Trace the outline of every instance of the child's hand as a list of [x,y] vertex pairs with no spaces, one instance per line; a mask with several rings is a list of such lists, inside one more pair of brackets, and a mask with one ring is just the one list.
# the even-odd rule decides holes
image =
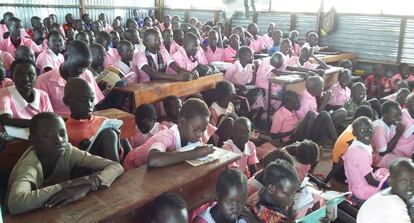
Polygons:
[[192,70],[194,71],[191,71],[192,76],[192,80],[198,79],[199,78],[199,74],[197,70]]
[[204,157],[208,155],[213,153],[214,151],[214,149],[212,145],[202,145],[204,146],[200,146],[196,147],[193,151],[196,159],[197,158]]
[[66,181],[62,183],[62,188],[76,187],[86,185],[90,185],[92,190],[98,190],[101,185],[103,180],[102,179],[100,176],[94,173],[90,175],[78,178],[72,180]]
[[396,121],[396,133],[401,135],[405,131],[405,127],[402,122],[398,121],[397,123]]
[[51,197],[45,204],[46,207],[55,207],[59,208],[82,198],[88,193],[91,189],[90,185],[81,185],[83,186],[71,187],[62,189],[62,190]]

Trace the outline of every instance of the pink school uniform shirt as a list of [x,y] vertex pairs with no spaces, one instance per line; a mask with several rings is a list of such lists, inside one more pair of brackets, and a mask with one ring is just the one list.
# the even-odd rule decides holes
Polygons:
[[[399,73],[397,73],[393,75],[391,79],[391,83],[390,84],[392,89],[395,90],[396,90],[396,86],[395,84],[397,80],[402,80],[401,74]],[[414,81],[414,77],[411,73],[410,76],[409,74],[406,80],[409,82],[410,82]]]
[[142,145],[150,138],[159,132],[168,128],[166,127],[161,124],[157,122],[156,121],[153,127],[148,133],[144,134],[141,132],[139,128],[136,128],[136,134],[128,139],[128,140],[130,143],[132,148],[136,148]]
[[10,70],[11,68],[12,63],[14,62],[14,58],[10,53],[0,50],[0,60],[3,61],[4,67],[6,71],[6,72]]
[[0,82],[0,89],[6,88],[15,84],[13,82],[12,80],[13,79],[6,78]]
[[[272,134],[283,133],[291,131],[296,127],[299,121],[299,119],[297,116],[295,111],[290,111],[283,106],[282,106],[275,112],[272,118],[272,123],[270,131]],[[282,138],[283,141],[286,142],[290,140],[290,136],[287,136]]]
[[[0,41],[0,50],[5,51],[11,54],[13,57],[14,59],[15,55],[16,48],[12,43],[10,37],[7,37],[9,38]],[[35,42],[32,40],[28,38],[23,37],[20,42],[20,46],[26,46],[30,48],[35,52],[33,53],[38,53],[42,52],[43,49],[41,47],[37,46]]]
[[224,149],[238,154],[241,155],[241,159],[238,160],[229,165],[230,168],[237,168],[248,176],[250,176],[250,173],[248,167],[255,164],[259,163],[259,161],[256,154],[256,147],[253,142],[249,141],[244,145],[244,151],[241,151],[234,143],[230,138],[229,140],[225,141],[222,147]]
[[209,108],[211,116],[210,120],[210,124],[214,125],[212,126],[217,126],[218,122],[218,119],[221,115],[225,115],[231,113],[235,113],[235,107],[233,103],[231,102],[230,101],[227,108],[223,108],[220,106],[215,102]]
[[378,119],[373,122],[374,132],[371,142],[374,152],[379,153],[384,152],[387,150],[387,146],[389,142],[394,136],[396,133],[396,126],[394,125],[389,126],[382,120],[384,119]]
[[303,119],[309,111],[317,112],[318,108],[316,100],[317,99],[313,96],[305,89],[300,98],[300,107],[298,111],[296,112],[297,116],[301,119]]
[[172,25],[170,22],[169,26],[166,26],[165,23],[161,23],[159,26],[161,31],[165,30],[166,29],[172,29]]
[[15,86],[11,86],[7,88],[0,89],[0,113],[2,114],[6,113],[10,114],[14,118],[31,119],[35,115],[41,112],[53,112],[53,109],[47,93],[43,91],[38,89],[34,89],[34,100],[29,103],[22,97]]
[[317,64],[313,64],[308,61],[307,61],[302,65],[299,60],[299,56],[292,56],[287,62],[287,66],[296,67],[302,67],[306,69],[318,69],[316,68],[320,65]]
[[[263,59],[258,68],[256,77],[256,81],[255,83],[257,87],[265,89],[267,93],[268,87],[268,78],[273,74],[271,70],[275,69],[270,63],[270,57],[268,57]],[[277,92],[282,90],[282,86],[278,84],[272,84],[272,93]],[[286,69],[286,65],[284,64],[279,68],[275,70],[282,71]]]
[[[148,60],[145,54],[145,51],[140,51],[134,55],[132,65],[133,63],[133,69],[136,74],[138,74],[138,82],[141,83],[149,82],[151,80],[149,75],[142,70],[143,65],[148,65]],[[174,61],[166,49],[164,48],[159,51],[163,59],[163,63],[167,66],[169,66]],[[158,66],[158,62],[157,55],[155,54],[150,53],[151,56],[156,66]]]
[[104,67],[106,68],[111,65],[114,65],[117,61],[121,59],[119,54],[117,50],[118,49],[110,48],[106,52],[104,62]]
[[191,71],[195,68],[196,68],[198,64],[208,64],[208,62],[203,52],[197,52],[196,56],[197,60],[193,62],[194,61],[191,61],[184,49],[181,47],[179,47],[177,51],[172,56],[173,60],[181,67],[189,71]]
[[178,51],[178,48],[181,47],[181,46],[177,44],[173,39],[170,46],[170,50],[169,51],[170,55],[171,55]]
[[64,57],[60,52],[57,56],[52,50],[48,49],[47,50],[40,53],[36,60],[36,65],[40,70],[42,74],[44,70],[44,69],[48,67],[53,68],[51,69],[58,68],[64,61]]
[[351,91],[347,86],[345,89],[340,86],[339,82],[330,87],[331,92],[332,90],[332,96],[329,102],[328,103],[329,105],[338,106],[343,106],[346,102],[350,100],[351,92]]
[[262,50],[267,48],[266,42],[264,38],[263,40],[263,37],[259,35],[256,35],[256,39],[252,38],[250,39],[250,43],[249,47],[256,53],[260,53]]
[[271,36],[270,37],[267,33],[262,36],[262,37],[266,47],[268,48],[273,46],[274,44],[274,42]]
[[236,85],[243,85],[243,86],[251,82],[253,78],[253,71],[252,64],[248,64],[244,67],[243,68],[239,61],[236,61],[236,62],[228,67],[225,73],[224,78],[224,79],[229,81]]
[[[68,117],[70,115],[70,111],[68,107],[64,104],[63,99],[64,93],[64,89],[66,81],[61,75],[58,67],[47,72],[39,76],[36,81],[35,87],[44,91],[48,94],[54,111],[58,114],[64,117]],[[84,71],[79,77],[83,79],[90,84],[94,92],[95,96],[95,104],[101,101],[104,97],[95,80],[92,74],[89,70]]]
[[224,49],[223,56],[223,61],[227,62],[230,61],[234,61],[236,56],[237,56],[237,50],[233,49],[232,47],[228,46],[228,47]]
[[128,75],[129,73],[133,72],[132,65],[132,61],[128,64],[126,64],[120,60],[119,60],[112,65],[122,71],[124,75]]
[[[380,190],[383,184],[387,178],[389,174],[387,169],[378,169],[374,174],[372,167],[372,147],[361,142],[355,139],[348,149],[346,153],[342,157],[344,161],[345,174],[347,178],[349,190],[353,193],[353,195],[359,199],[366,200]],[[366,175],[372,173],[380,182],[379,186],[376,187],[369,185],[365,178]]]
[[3,40],[3,34],[9,31],[8,30],[8,29],[6,24],[0,24],[0,41]]
[[207,60],[210,65],[212,63],[210,62],[223,61],[224,61],[224,49],[222,48],[216,47],[215,51],[214,51],[208,46],[205,52],[204,51]]
[[181,142],[179,130],[177,125],[175,125],[169,129],[163,130],[159,132],[150,138],[141,146],[130,151],[126,157],[124,161],[123,165],[126,171],[127,171],[132,169],[146,164],[148,156],[151,150],[155,149],[164,152],[171,152],[175,151],[179,148],[181,148]]

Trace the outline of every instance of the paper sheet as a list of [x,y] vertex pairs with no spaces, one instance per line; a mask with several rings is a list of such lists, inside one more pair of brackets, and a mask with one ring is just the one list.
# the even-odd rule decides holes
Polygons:
[[219,159],[221,157],[226,155],[227,151],[217,147],[214,147],[215,152],[205,157],[200,158],[191,160],[186,160],[186,162],[193,166],[198,166],[206,164],[214,161]]
[[10,136],[21,139],[28,140],[29,138],[30,133],[29,132],[29,128],[21,128],[5,125],[7,126],[4,126],[5,129],[7,134]]

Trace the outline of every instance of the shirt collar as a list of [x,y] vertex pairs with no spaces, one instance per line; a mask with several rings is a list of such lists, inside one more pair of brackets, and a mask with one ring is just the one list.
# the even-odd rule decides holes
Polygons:
[[33,89],[34,98],[33,102],[29,103],[22,97],[15,86],[11,86],[8,88],[12,98],[14,99],[14,103],[16,107],[19,111],[23,111],[24,109],[30,105],[32,107],[37,110],[39,110],[40,104],[40,94],[35,90],[37,89]]
[[54,60],[59,60],[58,55],[60,54],[56,55],[51,49],[47,49],[47,52],[52,56]]
[[354,144],[361,147],[362,148],[371,154],[373,151],[372,147],[371,145],[367,145],[361,142],[356,139],[355,139],[352,144]]
[[159,129],[159,125],[161,125],[157,122],[156,121],[153,127],[149,132],[151,135],[155,135],[156,134],[158,129]]
[[176,145],[175,148],[178,149],[176,148],[181,148],[181,142],[180,133],[178,127],[179,126],[175,124],[169,129],[173,131],[176,141]]
[[243,68],[239,60],[238,60],[235,62],[239,69],[243,71],[246,71],[249,65],[248,63],[244,68]]
[[66,83],[66,81],[61,75],[60,70],[60,66],[48,72],[53,72],[52,75],[51,75],[49,80],[55,82],[60,86],[64,87]]

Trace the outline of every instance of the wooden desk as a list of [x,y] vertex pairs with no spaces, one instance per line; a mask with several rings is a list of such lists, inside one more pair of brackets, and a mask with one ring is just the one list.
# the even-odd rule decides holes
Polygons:
[[[315,54],[316,56],[326,63],[333,63],[338,62],[345,59],[353,60],[354,59],[357,57],[356,53],[343,53],[335,55],[325,55],[322,53],[318,54]],[[310,58],[310,61],[314,63],[317,62],[312,58]]]
[[113,108],[109,109],[93,112],[93,115],[107,117],[105,118],[114,119],[118,119],[123,121],[123,123],[121,127],[121,138],[123,139],[128,138],[134,135],[135,135],[136,131],[135,116],[129,113],[116,109]]
[[129,112],[133,113],[135,109],[140,105],[146,103],[153,103],[158,102],[168,96],[173,95],[180,97],[182,96],[186,96],[203,91],[215,88],[216,83],[223,80],[223,73],[216,74],[198,78],[200,79],[184,82],[174,82],[162,80],[158,80],[145,83],[131,84],[125,87],[118,88],[114,88],[114,92],[128,95],[129,101]]
[[221,171],[230,163],[239,159],[240,155],[227,151],[227,155],[212,163],[196,167],[191,167],[188,163],[183,163],[168,167],[162,168],[149,169],[145,166],[127,172],[114,182],[108,190],[100,190],[89,194],[84,198],[76,202],[59,209],[54,208],[50,209],[44,208],[20,215],[5,217],[5,223],[40,222],[66,223],[73,222],[79,223],[88,222],[145,222],[149,204],[157,197],[164,192],[176,192],[180,194],[187,203],[189,209],[193,209],[206,201],[213,199],[215,194],[215,186],[217,178]]

